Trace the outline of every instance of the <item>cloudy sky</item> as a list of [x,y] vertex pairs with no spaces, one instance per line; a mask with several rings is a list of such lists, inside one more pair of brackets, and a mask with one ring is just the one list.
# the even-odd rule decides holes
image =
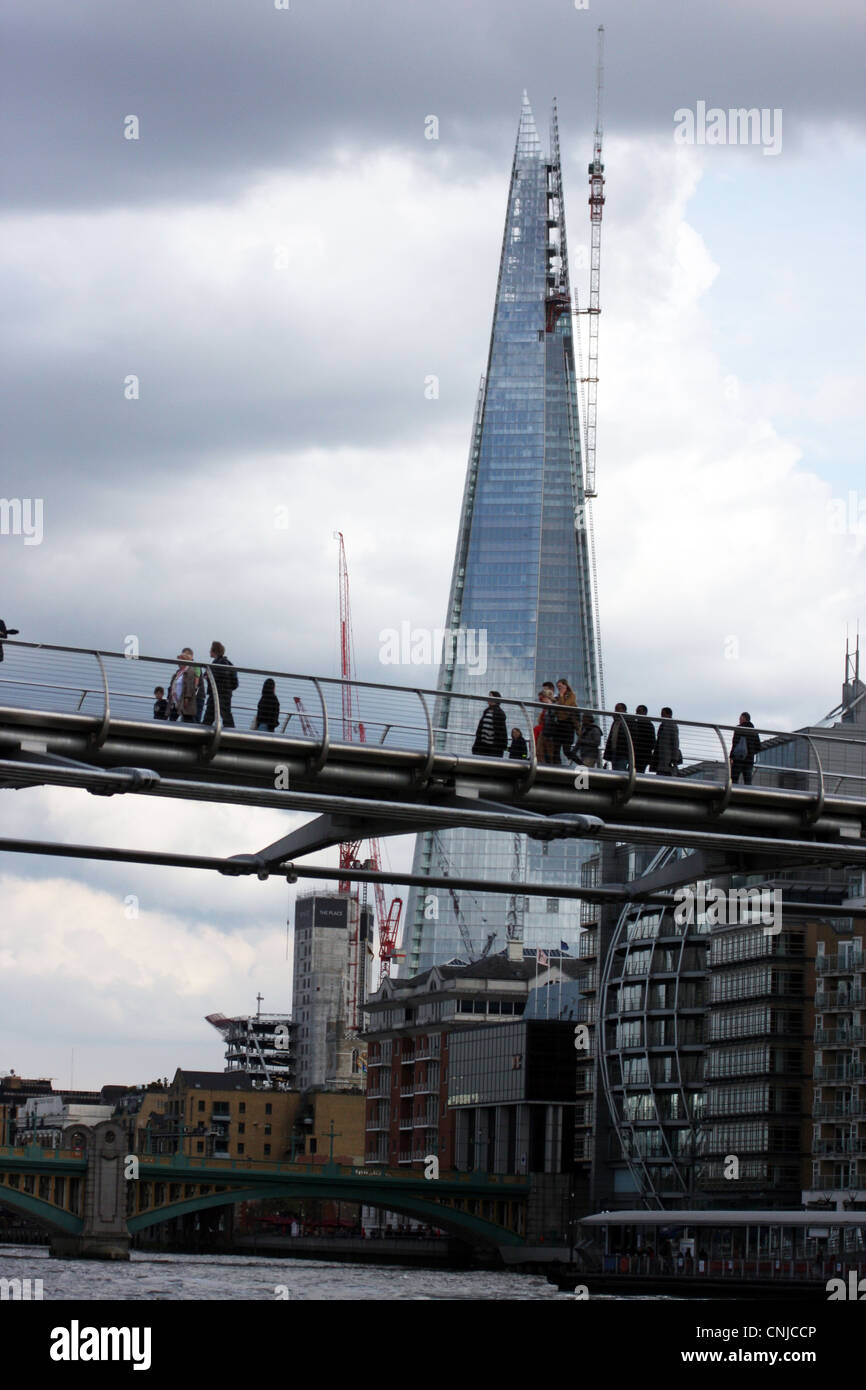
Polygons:
[[[347,538],[358,671],[367,678],[435,683],[435,669],[381,667],[379,632],[392,626],[439,627],[444,617],[475,395],[486,358],[513,144],[524,86],[544,131],[552,98],[559,106],[572,279],[585,299],[596,26],[606,25],[605,167],[596,525],[606,696],[726,721],[748,706],[757,722],[784,728],[820,717],[838,701],[845,633],[866,612],[861,478],[866,130],[862,76],[866,14],[856,0],[644,0],[436,0],[289,0],[111,0],[7,0],[2,17],[2,230],[4,497],[43,499],[42,544],[0,534],[0,614],[28,639],[118,650],[130,633],[152,654],[222,639],[236,663],[338,675],[336,529]],[[219,1038],[201,1019],[207,1011],[289,1007],[285,887],[191,873],[6,857],[0,868],[0,1067],[82,1085],[147,1080],[183,1066],[222,1067]],[[157,802],[102,802],[75,791],[0,793],[0,833],[219,854],[254,849],[289,828],[279,814]],[[781,146],[676,143],[675,113],[701,104],[772,111]],[[409,864],[411,840],[390,845],[392,864]],[[438,399],[424,395],[428,376],[439,377]]]

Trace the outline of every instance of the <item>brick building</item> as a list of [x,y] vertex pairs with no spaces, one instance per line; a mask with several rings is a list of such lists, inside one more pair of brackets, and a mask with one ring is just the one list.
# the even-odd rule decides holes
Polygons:
[[250,1075],[242,1072],[201,1072],[178,1069],[171,1084],[146,1089],[137,1113],[130,1117],[131,1140],[137,1153],[173,1154],[229,1160],[242,1159],[273,1163],[330,1156],[330,1131],[334,1131],[333,1159],[342,1163],[361,1162],[364,1149],[364,1092],[318,1089],[305,1092],[263,1089],[255,1085]]
[[365,1006],[368,1021],[366,1163],[422,1168],[426,1159],[435,1154],[442,1170],[456,1168],[456,1110],[449,1102],[449,1054],[453,1035],[484,1025],[494,1027],[521,1021],[532,990],[577,980],[586,968],[568,958],[554,959],[542,969],[533,955],[518,960],[496,955],[466,967],[438,966],[408,979],[387,979]]

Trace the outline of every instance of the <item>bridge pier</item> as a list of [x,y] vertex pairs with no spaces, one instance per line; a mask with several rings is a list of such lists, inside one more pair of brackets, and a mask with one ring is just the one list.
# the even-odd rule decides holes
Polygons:
[[126,1148],[124,1131],[115,1121],[108,1120],[91,1127],[71,1125],[63,1132],[63,1148],[84,1149],[87,1160],[82,1217],[84,1226],[79,1234],[54,1233],[51,1240],[50,1251],[51,1257],[106,1260],[128,1260],[130,1239],[127,1223],[128,1184],[124,1175]]

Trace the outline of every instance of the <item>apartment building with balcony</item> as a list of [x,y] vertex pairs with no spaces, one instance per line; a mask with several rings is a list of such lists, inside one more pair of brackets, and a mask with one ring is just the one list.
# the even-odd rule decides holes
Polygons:
[[[866,1093],[862,959],[862,928],[844,916],[844,904],[861,900],[863,884],[840,869],[803,875],[803,870],[779,874],[773,881],[782,896],[781,930],[767,930],[757,910],[730,925],[711,922],[699,911],[692,923],[677,924],[672,909],[625,907],[612,929],[603,910],[584,902],[585,932],[578,955],[589,963],[583,1012],[590,1039],[587,1054],[578,1054],[575,1157],[590,1173],[590,1209],[649,1199],[666,1207],[794,1207],[864,1200],[863,1125],[859,1120]],[[815,917],[784,917],[784,898],[815,902]],[[750,887],[751,879],[735,876],[723,881],[735,888]],[[659,851],[657,866],[680,851]],[[591,862],[584,867],[589,887],[595,870]],[[622,857],[619,876],[631,876]]]
[[714,926],[709,939],[707,994],[707,1026],[703,1109],[695,1160],[698,1191],[718,1205],[798,1206],[808,1140],[807,1052],[810,1030],[807,1008],[811,974],[810,936],[814,938],[815,927],[791,919],[779,932],[768,930],[755,912],[753,920],[730,926]]
[[812,1071],[811,1172],[804,1185],[803,1198],[805,1206],[866,1209],[866,948],[866,927],[858,923],[846,937],[817,941],[814,968],[814,1062]]

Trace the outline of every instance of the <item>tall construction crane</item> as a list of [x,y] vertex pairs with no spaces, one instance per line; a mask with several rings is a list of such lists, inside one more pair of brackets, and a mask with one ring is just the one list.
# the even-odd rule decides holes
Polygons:
[[601,227],[604,202],[604,165],[602,161],[603,124],[602,107],[604,76],[604,27],[599,25],[597,33],[596,106],[593,158],[589,165],[591,242],[589,303],[587,309],[579,310],[575,293],[575,315],[587,314],[589,320],[588,375],[583,375],[580,333],[576,338],[581,373],[580,380],[585,389],[583,415],[584,435],[583,439],[585,516],[595,621],[595,638],[600,704],[603,708],[606,703],[602,652],[597,567],[592,508],[592,499],[597,496],[596,479],[596,444],[598,365],[598,334],[600,310],[600,277]]
[[[340,660],[343,680],[342,697],[343,737],[346,742],[366,742],[366,729],[360,718],[354,684],[354,652],[351,619],[348,570],[343,533],[335,531],[334,536],[339,542]],[[403,902],[401,898],[395,897],[387,906],[382,882],[375,882],[374,887],[379,944],[380,981],[390,974],[391,962],[396,952]],[[348,869],[361,866],[358,856],[362,840],[341,842],[340,849],[340,869]],[[369,859],[372,869],[382,871],[382,856],[379,839],[369,839]],[[339,882],[339,892],[350,893],[351,885],[347,879]]]
[[588,376],[580,378],[587,386],[585,418],[585,494],[588,499],[596,496],[596,427],[598,371],[598,333],[600,309],[600,272],[601,226],[604,201],[604,166],[602,160],[602,143],[603,133],[602,106],[604,61],[604,26],[598,26],[596,98],[596,114],[593,159],[589,166],[591,238],[589,304],[587,309],[577,311],[587,314],[589,319],[588,344]]

